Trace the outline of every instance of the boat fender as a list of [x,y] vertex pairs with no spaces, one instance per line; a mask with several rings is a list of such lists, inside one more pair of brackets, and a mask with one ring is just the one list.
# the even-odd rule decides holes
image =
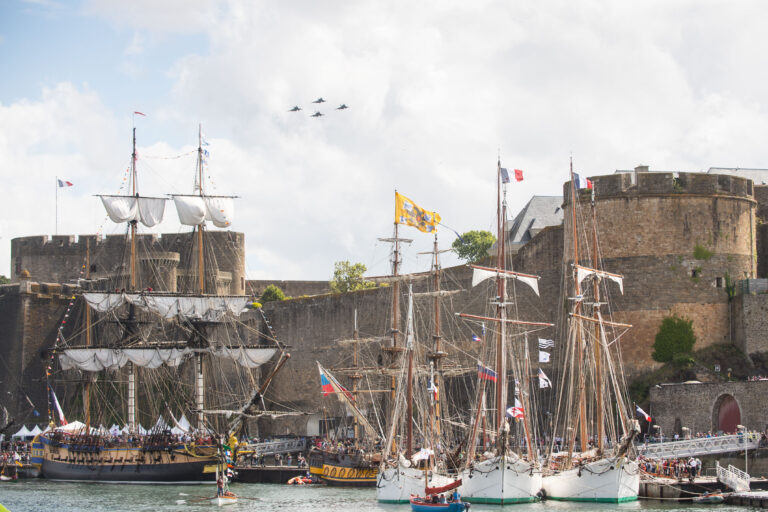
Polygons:
[[546,492],[544,489],[540,489],[536,496],[543,500],[544,499],[546,498]]

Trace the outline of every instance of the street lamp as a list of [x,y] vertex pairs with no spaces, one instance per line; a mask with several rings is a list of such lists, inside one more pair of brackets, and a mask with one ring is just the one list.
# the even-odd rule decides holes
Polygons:
[[691,439],[690,429],[687,427],[682,427],[683,434],[683,438],[686,439]]
[[653,428],[654,429],[658,431],[657,436],[658,434],[659,442],[663,442],[663,436],[662,429],[660,425],[654,425]]
[[740,424],[736,426],[737,430],[743,433],[743,439],[745,444],[744,449],[745,447],[745,473],[749,474],[748,473],[748,457],[747,455],[748,445],[747,430],[745,426]]

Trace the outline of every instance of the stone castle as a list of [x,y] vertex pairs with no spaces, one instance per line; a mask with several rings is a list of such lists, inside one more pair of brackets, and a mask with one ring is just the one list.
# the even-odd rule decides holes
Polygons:
[[[606,271],[625,275],[624,294],[612,293],[614,319],[635,326],[621,339],[625,369],[634,375],[659,365],[651,359],[652,344],[662,318],[673,313],[692,319],[698,348],[720,343],[731,343],[747,354],[768,351],[768,326],[764,312],[768,307],[768,295],[748,293],[768,274],[768,229],[761,219],[768,219],[768,188],[736,173],[660,173],[640,167],[632,171],[593,177],[600,253]],[[391,286],[340,295],[328,295],[327,282],[245,281],[243,233],[212,232],[219,271],[215,285],[220,292],[257,295],[268,283],[275,282],[297,299],[263,306],[279,339],[291,346],[292,357],[270,386],[269,400],[309,413],[305,416],[260,421],[262,434],[315,434],[321,431],[323,400],[319,389],[315,360],[330,368],[351,367],[351,335],[356,311],[361,336],[390,336],[388,311],[391,303]],[[30,414],[23,393],[35,402],[46,399],[35,392],[42,374],[41,351],[53,344],[56,329],[70,297],[76,293],[88,243],[92,256],[89,269],[93,280],[125,274],[122,237],[78,237],[24,237],[12,241],[12,279],[17,283],[0,287],[0,356],[18,373],[0,382],[1,395],[14,397],[6,406],[18,414]],[[564,264],[573,260],[572,198],[567,182],[560,203],[562,224],[538,225],[515,240],[514,270],[540,275],[541,300],[519,300],[519,317],[556,323],[563,313]],[[141,286],[161,290],[181,289],[184,279],[194,279],[193,240],[187,235],[144,236],[140,245],[141,258],[167,269],[159,275],[142,274]],[[472,327],[456,323],[452,310],[481,314],[485,309],[483,285],[471,288],[471,270],[462,266],[444,270],[454,294],[442,316],[445,338],[463,351],[457,363],[471,366],[478,349],[471,341]],[[699,405],[702,412],[695,424],[712,425],[722,398],[705,396]],[[592,192],[584,190],[577,192],[578,215],[586,215]],[[589,262],[592,239],[580,232],[583,263]],[[366,350],[373,361],[385,361],[386,353],[375,343]],[[414,291],[430,291],[431,280],[414,276]],[[431,320],[417,325],[417,337],[430,340]],[[768,423],[768,413],[753,417],[755,429]],[[555,328],[537,333],[542,337],[557,339],[559,332]]]

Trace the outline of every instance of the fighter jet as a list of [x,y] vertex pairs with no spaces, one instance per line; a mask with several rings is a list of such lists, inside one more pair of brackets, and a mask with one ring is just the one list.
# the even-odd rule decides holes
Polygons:
[[340,106],[335,109],[340,110],[341,110],[349,108],[346,104],[341,104]]
[[325,115],[318,111],[316,112],[309,117],[320,117]]
[[325,100],[321,97],[316,100],[311,103],[313,103],[317,104],[325,102]]
[[288,111],[291,112],[296,112],[302,110],[301,107],[297,106],[294,106],[293,108]]

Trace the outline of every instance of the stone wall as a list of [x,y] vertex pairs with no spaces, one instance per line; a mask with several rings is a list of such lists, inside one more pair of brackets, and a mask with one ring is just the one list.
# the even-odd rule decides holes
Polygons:
[[[23,281],[17,284],[0,286],[0,339],[0,362],[3,376],[0,380],[0,392],[3,398],[2,403],[9,409],[9,413],[19,421],[40,422],[47,419],[47,399],[45,379],[45,366],[44,351],[54,344],[58,328],[74,291],[70,286]],[[35,408],[40,414],[39,418],[32,415]],[[64,332],[68,335],[68,327],[64,325]],[[27,397],[33,402],[34,408],[27,401]]]
[[[127,280],[130,264],[130,247],[125,235],[112,235],[102,238],[91,235],[63,235],[54,237],[38,236],[16,238],[11,241],[11,279],[17,283],[23,270],[28,270],[33,280],[45,282],[72,283],[84,277],[87,249],[90,244],[90,271],[92,279],[110,279],[117,288],[128,287]],[[166,264],[175,264],[174,269],[165,269],[162,275],[177,275],[179,289],[188,289],[191,279],[196,281],[197,265],[196,236],[192,233],[172,233],[163,235],[151,234],[139,234],[136,239],[138,275],[137,289],[164,284],[163,290],[174,290],[171,285],[158,280],[154,270],[142,272],[141,260],[157,259]],[[205,231],[204,236],[206,268],[213,266],[219,270],[219,280],[226,281],[222,292],[237,295],[245,295],[245,238],[243,233],[228,231]]]
[[768,408],[764,407],[765,399],[768,394],[768,381],[750,381],[748,382],[699,383],[667,384],[651,387],[649,413],[653,419],[653,423],[659,425],[666,436],[674,432],[676,419],[682,427],[690,428],[692,433],[717,430],[716,419],[718,411],[718,400],[729,394],[735,399],[739,407],[741,415],[741,423],[751,430],[765,430],[768,426]]
[[734,342],[746,355],[757,352],[768,352],[768,294],[737,294],[732,301]]

